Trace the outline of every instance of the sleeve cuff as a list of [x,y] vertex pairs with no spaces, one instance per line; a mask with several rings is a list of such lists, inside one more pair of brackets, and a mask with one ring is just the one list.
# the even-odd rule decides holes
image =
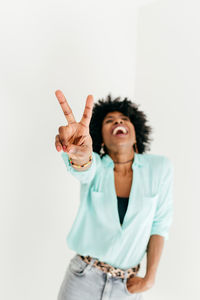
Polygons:
[[166,241],[167,240],[169,239],[169,234],[165,232],[154,230],[153,232],[152,230],[150,236],[155,235],[160,235],[164,237]]
[[68,154],[66,152],[62,152],[61,154],[62,160],[63,158],[66,167],[69,172],[80,181],[84,183],[89,183],[93,178],[95,174],[96,170],[96,159],[95,152],[92,151],[92,161],[89,168],[85,170],[80,170],[76,169],[71,165]]

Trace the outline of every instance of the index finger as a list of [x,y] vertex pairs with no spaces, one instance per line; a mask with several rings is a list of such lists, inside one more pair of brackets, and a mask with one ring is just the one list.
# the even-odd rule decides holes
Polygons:
[[60,104],[64,114],[69,124],[72,123],[76,122],[76,121],[74,117],[73,113],[70,106],[69,105],[64,95],[61,90],[56,90],[55,94]]

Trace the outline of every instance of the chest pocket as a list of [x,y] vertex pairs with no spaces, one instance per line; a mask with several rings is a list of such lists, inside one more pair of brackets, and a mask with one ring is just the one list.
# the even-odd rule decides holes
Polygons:
[[92,189],[90,191],[92,199],[95,199],[93,200],[98,199],[103,199],[104,195],[104,192],[99,191]]

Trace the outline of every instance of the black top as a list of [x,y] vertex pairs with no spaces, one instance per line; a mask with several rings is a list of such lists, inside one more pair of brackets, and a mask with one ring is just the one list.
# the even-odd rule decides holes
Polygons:
[[122,225],[123,221],[128,205],[128,203],[129,197],[121,197],[117,196],[118,202],[118,209],[119,217],[121,225]]

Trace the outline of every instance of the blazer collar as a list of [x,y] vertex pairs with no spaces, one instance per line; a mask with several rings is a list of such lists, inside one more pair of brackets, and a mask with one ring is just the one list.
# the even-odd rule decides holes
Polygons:
[[[132,167],[138,166],[139,167],[143,166],[143,161],[142,157],[143,158],[142,154],[138,153],[135,152],[134,156],[134,160],[132,164]],[[112,165],[114,168],[114,162],[111,157],[107,154],[102,157],[102,162],[108,165]]]

